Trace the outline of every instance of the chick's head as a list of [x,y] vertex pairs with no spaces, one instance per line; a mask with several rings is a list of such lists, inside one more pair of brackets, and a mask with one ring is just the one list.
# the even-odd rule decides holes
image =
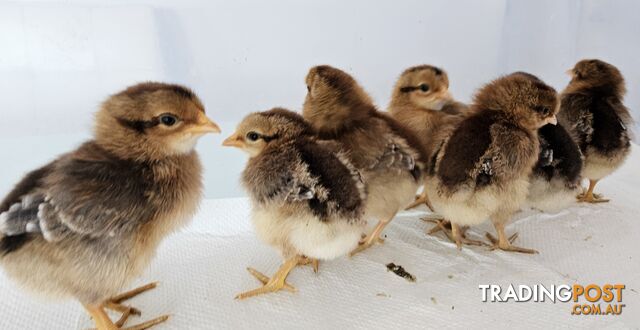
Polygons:
[[580,61],[571,69],[566,72],[572,77],[570,85],[576,85],[594,87],[606,86],[610,88],[613,88],[615,93],[622,95],[626,92],[624,85],[624,79],[620,71],[615,66],[601,60],[595,59],[586,59]]
[[327,65],[312,67],[308,73],[305,80],[308,92],[303,107],[303,115],[316,130],[323,131],[337,130],[342,126],[366,116],[371,109],[372,101],[369,96],[353,77],[341,70]]
[[108,98],[103,104],[97,115],[95,129],[96,141],[104,147],[120,156],[148,160],[155,160],[170,156],[184,154],[191,152],[199,138],[207,133],[220,133],[219,127],[206,116],[203,104],[191,90],[183,86],[163,83],[149,82],[132,86]]
[[523,72],[518,72],[499,78],[481,88],[475,97],[475,106],[478,108],[492,110],[500,112],[512,123],[527,129],[535,130],[547,124],[557,124],[557,120],[556,115],[559,110],[559,103],[557,93],[554,89],[535,76],[531,74]]
[[442,108],[451,97],[449,91],[449,82],[447,73],[443,70],[437,67],[429,65],[420,65],[408,69],[403,72],[395,85],[391,103],[398,104],[409,104],[417,106],[421,108],[433,110],[441,110]]
[[224,146],[236,147],[248,153],[250,157],[254,157],[258,155],[266,148],[279,142],[290,140],[298,137],[312,134],[310,125],[298,114],[282,108],[275,108],[268,111],[249,114],[238,124],[236,131],[223,142]]

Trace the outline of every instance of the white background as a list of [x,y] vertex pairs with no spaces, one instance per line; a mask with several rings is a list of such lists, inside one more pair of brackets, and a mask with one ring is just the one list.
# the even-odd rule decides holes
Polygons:
[[396,77],[405,67],[425,63],[441,66],[449,72],[453,95],[467,102],[477,87],[500,74],[518,70],[530,71],[561,90],[569,78],[563,73],[582,57],[598,57],[617,65],[626,76],[629,90],[627,104],[637,116],[640,103],[638,88],[640,81],[640,24],[636,16],[640,11],[640,2],[632,0],[602,1],[507,1],[503,0],[329,1],[195,1],[71,1],[0,2],[0,146],[2,153],[0,165],[0,195],[4,195],[25,172],[72,148],[90,136],[92,115],[106,96],[134,83],[147,80],[160,80],[190,85],[202,97],[210,117],[223,126],[223,135],[204,138],[198,148],[205,164],[206,194],[209,198],[242,196],[237,179],[246,157],[238,151],[219,147],[222,140],[245,114],[279,105],[299,111],[306,91],[303,80],[309,67],[318,64],[331,64],[351,72],[372,95],[381,108],[386,107]]

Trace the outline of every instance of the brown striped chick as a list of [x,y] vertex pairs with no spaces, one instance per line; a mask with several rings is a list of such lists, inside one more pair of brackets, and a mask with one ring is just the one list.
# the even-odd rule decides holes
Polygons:
[[[466,112],[468,106],[454,100],[449,91],[449,81],[447,73],[443,70],[437,67],[429,65],[420,65],[406,69],[399,77],[394,87],[388,110],[393,118],[412,130],[426,148],[435,149],[428,144],[434,141],[433,135],[439,128],[459,121],[458,116]],[[416,197],[416,201],[406,208],[410,209],[425,203],[432,212],[433,208],[424,189],[422,194]]]
[[303,110],[303,115],[318,133],[320,138],[339,142],[347,152],[355,167],[363,174],[368,192],[366,218],[379,220],[375,229],[361,240],[359,247],[352,254],[362,251],[376,242],[382,242],[381,234],[387,224],[393,219],[396,214],[414,200],[416,192],[421,182],[426,160],[422,145],[411,131],[386,114],[378,111],[367,94],[350,75],[338,69],[328,66],[317,66],[311,68],[306,78],[308,90]]
[[561,109],[558,117],[560,122],[572,132],[585,158],[581,175],[589,180],[589,186],[586,192],[577,197],[580,202],[598,203],[610,201],[592,193],[598,181],[612,173],[623,164],[631,150],[631,128],[634,124],[628,109],[622,103],[626,90],[623,76],[615,66],[600,60],[594,59],[580,61],[568,73],[573,77],[561,96]]
[[285,282],[290,271],[298,265],[313,262],[317,272],[317,260],[330,260],[345,255],[356,247],[366,223],[363,217],[364,212],[365,188],[358,172],[334,144],[316,141],[311,128],[300,115],[284,109],[275,108],[269,111],[250,114],[238,125],[235,133],[224,141],[223,145],[236,147],[248,153],[250,158],[242,176],[242,183],[249,194],[252,204],[252,222],[259,238],[279,251],[285,262],[271,279],[249,267],[249,272],[264,284],[260,288],[239,294],[236,298],[241,299],[284,289],[295,291],[293,287]]
[[[129,88],[108,98],[97,113],[94,138],[45,166],[30,173],[18,183],[0,205],[0,263],[8,275],[23,286],[41,294],[77,298],[91,315],[99,330],[121,329],[130,314],[140,314],[138,310],[121,304],[125,300],[153,288],[153,284],[114,297],[117,292],[127,286],[146,269],[164,237],[187,223],[194,213],[201,197],[201,166],[194,148],[196,142],[204,133],[219,132],[219,128],[205,116],[203,105],[196,95],[185,87],[160,83],[143,83]],[[166,320],[167,315],[131,328],[144,329]],[[122,317],[115,323],[110,320],[104,309],[122,312]]]
[[538,159],[539,149],[537,130],[544,125],[557,123],[555,114],[558,110],[558,100],[555,90],[542,82],[530,79],[522,74],[512,74],[495,80],[485,86],[477,93],[470,113],[440,145],[430,166],[433,170],[433,179],[427,180],[426,187],[435,209],[452,223],[453,236],[459,248],[464,240],[460,234],[460,226],[478,225],[490,217],[498,234],[498,240],[487,234],[494,248],[515,252],[532,253],[537,251],[512,245],[515,235],[510,238],[506,236],[504,228],[514,213],[518,211],[527,198],[530,174]]
[[[575,202],[576,193],[580,187],[580,175],[583,164],[582,153],[569,132],[559,123],[555,125],[549,123],[538,130],[540,148],[539,156],[530,179],[530,186],[526,206],[545,212],[556,212]],[[541,82],[538,77],[524,72],[517,72],[513,74],[521,74],[528,78]]]

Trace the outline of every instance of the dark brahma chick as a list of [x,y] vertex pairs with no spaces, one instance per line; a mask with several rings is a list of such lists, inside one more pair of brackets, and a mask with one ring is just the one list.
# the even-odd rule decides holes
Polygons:
[[510,251],[533,253],[537,251],[511,245],[515,237],[507,238],[504,227],[525,201],[529,186],[529,177],[538,158],[539,150],[537,130],[545,124],[556,124],[557,95],[554,89],[539,81],[533,80],[520,74],[512,74],[495,80],[482,88],[476,95],[470,113],[440,144],[434,155],[430,169],[432,178],[426,182],[427,192],[431,198],[436,211],[451,221],[453,236],[459,248],[465,239],[461,234],[460,226],[478,225],[490,217],[498,234],[498,240],[488,235],[495,248]]
[[283,289],[295,290],[285,282],[290,271],[298,265],[312,262],[317,272],[317,259],[328,260],[345,255],[357,246],[366,222],[363,217],[366,194],[364,185],[357,171],[335,144],[317,141],[308,123],[299,114],[278,108],[265,112],[250,114],[239,124],[235,133],[224,141],[223,145],[237,147],[249,154],[250,158],[242,177],[242,181],[251,198],[253,224],[258,236],[281,253],[285,262],[271,279],[251,268],[247,269],[265,285],[260,288],[240,294],[236,298],[242,299]]
[[[199,137],[208,132],[219,132],[219,128],[205,116],[203,105],[194,93],[182,86],[159,83],[143,83],[129,88],[108,98],[97,114],[94,139],[47,165],[28,174],[0,204],[0,262],[9,276],[24,286],[40,293],[61,296],[72,296],[79,300],[91,315],[100,330],[121,328],[130,314],[140,314],[136,309],[122,305],[122,301],[152,288],[154,284],[114,297],[117,292],[125,287],[145,270],[163,238],[190,220],[201,198],[201,166],[194,147]],[[114,324],[105,313],[105,308],[120,312],[124,315]],[[166,320],[164,316],[129,329],[144,329]]]
[[[581,172],[583,164],[583,159],[579,148],[567,130],[560,124],[547,124],[538,130],[540,149],[539,157],[530,179],[531,182],[527,199],[526,206],[545,212],[556,212],[575,202],[575,196],[580,187]],[[533,80],[542,83],[539,78],[531,74],[522,72],[513,74],[520,74]]]
[[367,187],[368,197],[366,203],[366,218],[379,220],[375,229],[364,238],[352,255],[366,249],[375,243],[384,241],[380,236],[385,227],[394,217],[398,211],[403,209],[415,199],[415,194],[420,184],[427,159],[421,143],[413,133],[388,115],[378,111],[367,94],[350,75],[338,69],[328,66],[317,66],[310,69],[306,77],[308,91],[303,108],[303,115],[317,132],[320,138],[338,142],[345,151],[353,164],[362,174]]
[[[435,149],[430,145],[434,140],[434,136],[438,130],[456,121],[454,117],[459,117],[467,111],[467,106],[462,103],[455,101],[449,92],[449,79],[447,73],[443,69],[429,65],[421,65],[406,69],[399,77],[394,87],[388,110],[392,117],[402,124],[412,130],[426,148]],[[424,189],[422,193],[407,209],[424,204],[433,212],[433,208]]]
[[609,201],[593,193],[594,188],[598,181],[612,173],[623,164],[631,149],[631,134],[630,130],[633,125],[633,121],[628,110],[623,103],[623,98],[626,91],[623,76],[616,67],[600,60],[581,60],[569,72],[573,77],[561,96],[561,108],[558,116],[559,122],[570,130],[584,156],[584,166],[582,170],[582,177],[588,178],[590,183],[586,192],[578,196],[578,201],[593,203]]

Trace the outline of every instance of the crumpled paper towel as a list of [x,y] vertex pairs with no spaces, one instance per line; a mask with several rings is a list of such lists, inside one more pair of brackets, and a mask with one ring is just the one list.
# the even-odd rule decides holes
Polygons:
[[[533,255],[488,251],[487,247],[465,247],[460,252],[441,235],[428,236],[423,232],[432,225],[420,220],[427,212],[423,209],[401,213],[385,231],[386,242],[350,259],[346,257],[329,262],[321,262],[319,273],[315,274],[310,267],[299,267],[290,274],[288,282],[298,289],[298,293],[280,292],[242,301],[233,300],[235,294],[257,287],[260,283],[246,272],[245,267],[252,266],[268,275],[275,272],[281,261],[276,251],[256,240],[249,221],[249,207],[247,199],[206,200],[191,226],[167,239],[161,247],[154,263],[137,284],[160,280],[158,288],[130,301],[144,312],[142,318],[133,317],[128,324],[133,324],[164,314],[172,314],[170,320],[156,329],[227,329],[250,328],[321,329],[344,328],[369,329],[406,328],[416,329],[440,327],[511,328],[520,327],[553,328],[558,327],[637,328],[640,323],[640,205],[637,197],[640,192],[640,158],[635,151],[624,167],[598,185],[598,190],[613,200],[608,204],[577,205],[556,214],[543,214],[531,211],[521,212],[507,229],[507,233],[520,232],[517,244],[539,250],[541,254]],[[571,316],[571,303],[483,303],[478,284],[589,284],[626,283],[623,300],[626,306],[621,316]],[[4,276],[0,274],[0,329],[83,329],[92,327],[93,323],[77,302],[45,302],[22,291]],[[391,262],[400,265],[416,277],[416,282],[410,282],[388,271],[385,265]],[[470,230],[471,237],[483,239],[484,232],[493,230],[488,223]]]

